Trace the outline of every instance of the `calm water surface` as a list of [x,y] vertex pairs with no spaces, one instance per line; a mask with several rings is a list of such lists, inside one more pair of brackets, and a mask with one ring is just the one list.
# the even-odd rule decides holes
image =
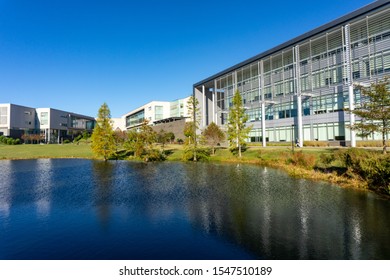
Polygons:
[[41,159],[37,160],[0,161],[0,259],[390,259],[390,202],[367,193],[344,189],[326,184],[294,179],[277,170],[248,165],[173,163],[168,162],[147,164],[122,161],[105,163],[100,161],[73,159]]

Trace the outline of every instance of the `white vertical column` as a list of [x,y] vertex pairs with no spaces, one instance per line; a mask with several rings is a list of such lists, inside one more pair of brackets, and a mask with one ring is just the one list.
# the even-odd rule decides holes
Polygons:
[[297,106],[297,126],[298,136],[297,134],[298,141],[297,145],[300,147],[303,147],[303,130],[302,109],[302,99],[300,81],[300,62],[299,49],[299,45],[298,45],[293,48],[293,52],[295,52],[294,58],[295,60],[295,80],[296,86]]
[[261,108],[262,120],[261,118],[262,126],[262,146],[265,147],[266,147],[266,134],[265,117],[265,103],[263,100],[261,103]]
[[216,103],[217,87],[217,83],[215,79],[214,81],[214,87],[212,100],[213,104],[212,102],[213,106],[212,108],[213,110],[212,109],[213,116],[213,121],[216,125],[217,124],[216,107]]
[[202,115],[204,116],[203,121],[203,128],[206,127],[206,116],[207,118],[206,109],[206,100],[205,87],[203,84],[202,89],[202,95],[203,99],[202,110],[203,111]]
[[[353,85],[351,63],[351,54],[350,33],[350,28],[349,24],[347,24],[344,29],[345,33],[345,57],[346,71],[348,82],[347,81],[348,89],[349,102],[350,116],[350,124],[352,127],[355,123],[355,114],[351,111],[354,110],[354,94]],[[356,147],[356,134],[354,130],[350,129],[350,142],[351,147]]]
[[265,147],[266,147],[266,133],[265,114],[265,108],[264,89],[263,87],[264,83],[264,74],[263,61],[262,59],[259,63],[259,71],[260,75],[259,80],[259,90],[261,94],[261,113],[262,133],[262,146]]
[[233,80],[233,88],[234,90],[233,95],[234,95],[238,88],[237,81],[238,80],[237,77],[237,71],[234,71]]

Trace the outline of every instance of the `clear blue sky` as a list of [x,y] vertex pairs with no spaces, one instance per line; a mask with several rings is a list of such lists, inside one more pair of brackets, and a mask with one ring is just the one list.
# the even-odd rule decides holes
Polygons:
[[100,105],[105,102],[109,105],[113,117],[118,117],[152,100],[170,101],[190,95],[193,84],[224,69],[372,2],[372,0],[331,0],[315,1],[311,0],[267,1],[254,0],[230,1],[199,0],[195,1],[153,0],[145,1],[135,0],[0,0],[0,103],[12,103],[34,107],[50,107],[95,116]]

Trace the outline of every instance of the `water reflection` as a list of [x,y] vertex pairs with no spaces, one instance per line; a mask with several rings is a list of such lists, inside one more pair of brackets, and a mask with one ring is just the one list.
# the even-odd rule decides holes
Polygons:
[[[370,205],[370,201],[375,200],[374,195],[345,190],[319,183],[314,186],[310,181],[289,179],[285,175],[273,170],[272,176],[268,176],[267,169],[248,167],[234,166],[215,168],[208,167],[201,170],[189,170],[194,176],[194,188],[202,187],[203,178],[209,178],[208,188],[212,190],[208,197],[202,197],[201,203],[195,200],[189,202],[190,220],[205,232],[218,234],[227,239],[246,248],[259,258],[296,259],[340,259],[389,258],[389,251],[383,255],[383,250],[374,253],[367,244],[361,244],[363,237],[371,242],[380,243],[389,250],[390,244],[389,239],[377,240],[376,235],[369,234],[371,220],[379,217],[372,217],[362,207],[361,203]],[[389,220],[379,218],[381,226],[377,230],[385,235]],[[388,201],[375,201],[384,207],[383,211],[389,207]],[[216,220],[223,221],[216,225]],[[389,215],[387,210],[384,215]]]
[[12,184],[14,180],[13,174],[12,161],[8,160],[4,160],[1,165],[0,180],[0,217],[6,218],[8,217],[10,213],[11,202],[12,192],[11,194],[12,188]]
[[[378,199],[375,195],[343,189],[325,184],[293,179],[280,171],[257,166],[229,164],[158,163],[110,162],[82,160],[39,160],[35,161],[0,161],[0,218],[2,222],[7,218],[9,226],[3,228],[4,238],[0,239],[0,248],[10,256],[17,258],[34,258],[149,259],[243,259],[247,258],[262,259],[390,259],[390,241],[387,234],[390,223],[390,202]],[[29,209],[34,209],[38,215],[32,216]],[[22,250],[18,244],[24,244]]]
[[39,217],[43,218],[47,217],[50,213],[51,205],[51,190],[53,186],[52,177],[52,159],[37,159],[35,165],[36,171],[34,171],[35,175],[35,182],[32,182],[32,186],[34,190],[35,194],[35,202],[37,214]]
[[113,174],[115,166],[115,162],[97,161],[92,161],[93,179],[94,184],[95,188],[94,199],[94,204],[96,208],[99,219],[103,228],[107,228],[109,226],[111,211],[111,199],[113,184]]

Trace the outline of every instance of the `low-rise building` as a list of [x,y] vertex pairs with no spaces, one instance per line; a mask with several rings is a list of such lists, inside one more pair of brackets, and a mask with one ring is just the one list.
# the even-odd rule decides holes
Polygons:
[[20,138],[26,134],[39,134],[42,142],[47,143],[59,143],[66,139],[71,139],[76,135],[85,131],[92,132],[95,124],[95,119],[92,117],[51,108],[34,108],[8,103],[4,104],[0,104],[0,134],[15,138]]

